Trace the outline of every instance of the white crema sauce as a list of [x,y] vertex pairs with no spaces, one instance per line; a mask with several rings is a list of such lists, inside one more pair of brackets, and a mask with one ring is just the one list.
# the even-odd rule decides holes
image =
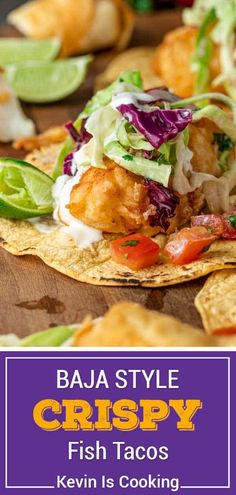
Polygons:
[[67,206],[70,202],[70,197],[73,187],[79,183],[82,176],[89,168],[80,166],[75,176],[71,177],[67,175],[59,176],[52,189],[52,194],[54,199],[55,207],[53,217],[57,221],[66,225],[63,228],[63,232],[69,236],[72,237],[78,248],[88,248],[90,245],[103,239],[102,231],[96,229],[85,224],[71,214]]

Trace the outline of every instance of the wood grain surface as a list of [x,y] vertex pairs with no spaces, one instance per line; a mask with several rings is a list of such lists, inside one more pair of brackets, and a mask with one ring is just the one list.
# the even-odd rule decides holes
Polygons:
[[[95,317],[104,314],[108,307],[121,300],[127,299],[141,303],[152,309],[156,309],[175,316],[183,321],[201,326],[200,318],[194,306],[194,297],[203,284],[202,280],[161,289],[123,288],[98,287],[80,283],[60,274],[46,266],[37,258],[30,256],[19,258],[13,256],[0,249],[0,333],[15,332],[21,337],[42,329],[52,326],[80,321],[86,314],[90,313]],[[24,110],[36,123],[38,131],[42,131],[53,125],[62,124],[70,119],[74,119],[92,93],[95,76],[102,71],[114,55],[113,51],[97,55],[92,65],[86,82],[76,94],[58,104],[50,105],[25,105]],[[165,32],[179,25],[181,17],[179,12],[164,11],[160,13],[137,17],[135,31],[132,39],[131,46],[144,45],[156,46],[162,38]],[[18,153],[9,146],[2,146],[0,148],[0,156],[9,156],[22,157],[23,153]],[[0,30],[0,36],[9,36],[18,34],[11,28],[3,26]]]

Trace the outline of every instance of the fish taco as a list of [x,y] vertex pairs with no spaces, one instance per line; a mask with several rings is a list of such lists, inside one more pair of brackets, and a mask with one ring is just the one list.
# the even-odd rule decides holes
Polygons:
[[214,271],[236,266],[236,167],[235,154],[236,132],[236,105],[228,96],[218,93],[214,97],[215,103],[209,103],[205,94],[183,100],[164,88],[143,89],[140,72],[125,72],[108,87],[99,91],[88,103],[76,121],[67,123],[66,128],[69,135],[62,146],[56,144],[31,153],[27,158],[31,164],[3,158],[0,163],[0,228],[1,246],[15,255],[33,254],[39,256],[46,264],[79,281],[104,285],[138,285],[153,287],[175,284],[200,277]]

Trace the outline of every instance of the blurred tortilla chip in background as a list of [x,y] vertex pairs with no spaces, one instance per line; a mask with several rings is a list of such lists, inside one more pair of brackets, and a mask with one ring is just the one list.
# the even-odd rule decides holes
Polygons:
[[[62,2],[59,0],[33,0],[24,4],[20,7],[12,11],[8,16],[7,20],[23,34],[27,37],[35,39],[44,39],[52,37],[59,37],[61,44],[61,56],[63,57],[99,50],[110,47],[115,47],[120,50],[126,47],[132,34],[134,25],[134,15],[132,10],[124,0],[65,0]],[[104,30],[104,20],[106,28]]]
[[13,148],[17,150],[33,151],[53,144],[59,143],[63,143],[66,138],[68,134],[63,126],[50,127],[50,128],[44,132],[34,136],[25,137],[17,140],[13,142]]
[[165,315],[155,311],[148,310],[140,305],[132,302],[121,302],[110,308],[104,317],[94,321],[90,319],[86,318],[75,334],[72,346],[80,347],[168,347],[183,346],[185,347],[212,346],[216,345],[215,340],[198,329],[190,325],[185,324],[170,316]]
[[84,320],[78,327],[73,337],[72,346],[79,347],[167,347],[236,347],[236,335],[216,336],[208,335],[198,328],[183,322],[171,316],[155,311],[147,309],[139,304],[128,301],[124,301],[116,304],[110,308],[104,316],[95,320],[88,316]]
[[162,84],[161,80],[154,72],[151,67],[151,61],[154,53],[154,49],[150,47],[139,47],[131,48],[120,54],[115,57],[108,65],[103,73],[98,75],[96,79],[95,86],[95,91],[99,90],[105,87],[110,84],[116,79],[117,79],[122,72],[125,71],[139,70],[142,76],[144,84],[144,88],[147,89],[158,86]]
[[[227,335],[236,334],[236,268],[232,270],[224,270],[212,274],[207,280],[202,290],[198,294],[195,299],[195,304],[201,316],[205,330],[210,334]],[[235,346],[236,344],[236,335],[235,336]]]

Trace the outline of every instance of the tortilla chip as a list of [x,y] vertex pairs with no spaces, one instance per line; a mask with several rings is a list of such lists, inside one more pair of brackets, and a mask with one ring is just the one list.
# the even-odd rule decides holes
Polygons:
[[73,346],[80,347],[183,347],[191,347],[212,346],[217,345],[216,339],[209,336],[200,330],[190,325],[185,324],[174,318],[155,311],[148,310],[138,304],[130,302],[122,302],[115,305],[108,311],[104,317],[96,321],[86,319],[78,329],[74,337]]
[[[195,304],[202,318],[204,327],[209,334],[229,334],[236,333],[236,269],[232,270],[224,270],[212,274],[206,282],[203,288],[198,294],[195,299]],[[233,339],[236,347],[236,334]]]
[[133,70],[139,70],[142,76],[144,84],[144,88],[147,89],[153,87],[160,86],[162,83],[160,79],[154,72],[151,67],[151,60],[154,53],[154,49],[150,47],[135,47],[137,48],[132,48],[115,57],[110,63],[107,67],[105,71],[96,78],[95,87],[96,91],[105,87],[117,79],[122,71]]
[[39,134],[35,136],[25,137],[14,141],[13,146],[16,150],[24,150],[28,152],[48,146],[52,144],[63,143],[68,135],[64,127],[62,126],[56,126],[50,128],[44,132]]
[[[177,266],[170,264],[157,264],[137,272],[132,271],[127,268],[112,261],[110,254],[110,242],[115,236],[107,233],[102,240],[85,249],[78,249],[72,238],[65,234],[63,226],[57,226],[47,234],[39,231],[33,224],[28,221],[13,220],[0,218],[0,245],[13,254],[18,256],[29,254],[35,255],[42,259],[47,265],[76,280],[97,285],[159,287],[172,285],[199,278],[213,271],[236,267],[236,241],[215,241],[210,248],[199,260],[185,265]],[[27,156],[26,160],[50,174],[55,163],[56,158],[60,149],[60,145],[52,145],[52,146],[38,150]],[[163,248],[168,239],[168,236],[161,234],[154,238]]]

